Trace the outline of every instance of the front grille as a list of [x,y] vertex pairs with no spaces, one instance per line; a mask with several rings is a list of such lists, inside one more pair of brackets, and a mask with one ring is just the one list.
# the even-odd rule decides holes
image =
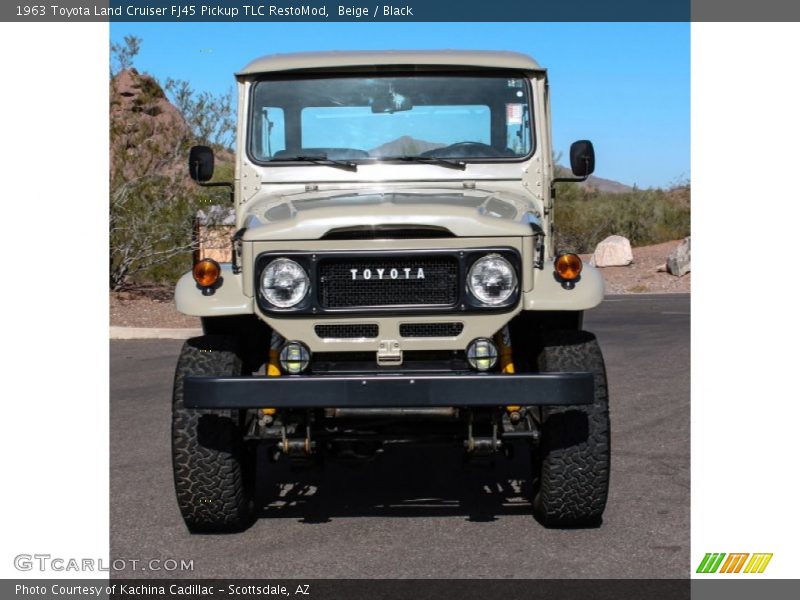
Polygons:
[[411,306],[424,306],[428,305],[449,306],[457,303],[459,266],[456,256],[402,256],[327,258],[321,260],[319,266],[319,302],[324,309],[370,307]]
[[377,338],[379,331],[378,324],[319,324],[314,327],[316,335],[321,338],[351,339],[364,338]]
[[400,333],[401,337],[408,338],[443,337],[455,337],[461,334],[465,324],[458,322],[447,322],[445,323],[404,323],[400,325]]

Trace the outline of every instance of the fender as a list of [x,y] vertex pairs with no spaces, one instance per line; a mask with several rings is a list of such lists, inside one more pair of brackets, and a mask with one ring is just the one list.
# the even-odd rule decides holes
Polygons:
[[545,262],[544,269],[534,269],[534,284],[532,290],[524,293],[523,300],[523,310],[534,311],[580,311],[594,308],[602,302],[604,295],[604,284],[602,276],[598,269],[585,263],[579,279],[573,289],[567,289],[556,278],[552,260]]
[[253,299],[244,294],[242,286],[242,274],[233,274],[230,262],[221,265],[222,270],[221,283],[213,293],[205,296],[194,280],[191,271],[184,274],[177,283],[175,290],[175,303],[178,311],[188,316],[210,317],[253,314]]

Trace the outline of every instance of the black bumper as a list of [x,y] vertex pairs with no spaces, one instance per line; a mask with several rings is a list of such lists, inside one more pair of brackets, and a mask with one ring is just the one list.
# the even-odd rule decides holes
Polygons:
[[188,376],[184,383],[184,405],[188,408],[212,409],[219,408],[243,409],[248,408],[296,408],[463,407],[485,407],[515,405],[569,405],[592,404],[594,395],[593,377],[591,373],[542,373],[509,375],[487,374],[421,374],[349,376],[219,377]]

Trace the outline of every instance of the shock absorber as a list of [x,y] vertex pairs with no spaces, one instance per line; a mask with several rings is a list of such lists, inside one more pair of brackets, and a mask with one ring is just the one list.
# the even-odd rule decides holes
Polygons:
[[268,362],[266,368],[266,375],[269,377],[279,377],[281,373],[279,366],[279,355],[280,349],[284,341],[283,337],[273,330],[271,337]]
[[506,324],[495,336],[495,341],[498,348],[500,368],[502,373],[511,374],[515,373],[513,358],[512,346],[509,327]]
[[[281,373],[279,366],[279,352],[284,340],[277,332],[272,331],[268,359],[266,366],[266,375],[269,377],[279,377]],[[261,415],[259,421],[264,426],[271,424],[277,412],[276,408],[266,407],[261,409]]]
[[[515,368],[513,358],[513,352],[509,327],[506,325],[496,334],[495,339],[498,349],[498,356],[501,372],[505,374],[515,374]],[[521,416],[520,411],[522,406],[513,405],[509,405],[505,407],[510,419],[512,423],[516,423],[520,421]]]

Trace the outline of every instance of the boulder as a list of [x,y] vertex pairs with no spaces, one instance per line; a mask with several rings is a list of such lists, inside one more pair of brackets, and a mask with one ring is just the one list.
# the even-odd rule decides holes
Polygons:
[[629,240],[622,236],[616,235],[612,235],[601,241],[597,246],[591,260],[591,264],[598,267],[623,266],[630,265],[633,261],[633,256],[631,246]]
[[667,271],[671,274],[677,276],[682,276],[691,271],[690,252],[690,237],[686,237],[681,242],[667,258]]

